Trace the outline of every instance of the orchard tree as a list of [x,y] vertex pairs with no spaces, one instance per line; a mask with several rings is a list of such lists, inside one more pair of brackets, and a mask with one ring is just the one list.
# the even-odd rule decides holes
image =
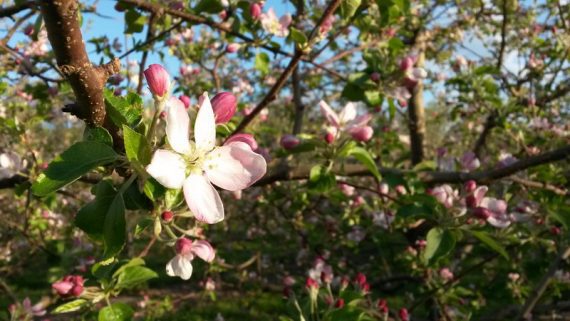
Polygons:
[[0,198],[2,223],[0,230],[0,318],[15,320],[445,320],[559,320],[570,319],[570,4],[564,0],[531,1],[501,0],[472,1],[376,0],[263,1],[245,0],[122,0],[116,1],[18,0],[2,2],[0,41]]

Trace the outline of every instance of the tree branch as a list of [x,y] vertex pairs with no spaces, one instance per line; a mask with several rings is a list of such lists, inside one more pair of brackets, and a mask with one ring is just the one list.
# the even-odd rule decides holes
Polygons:
[[[276,82],[260,103],[256,106],[252,112],[245,117],[238,125],[232,134],[240,132],[271,102],[276,99],[278,93],[284,85],[286,81],[291,75],[294,69],[302,58],[303,54],[302,50],[296,50],[294,55],[289,64],[280,76]],[[332,15],[341,2],[341,0],[332,0],[327,7],[320,19],[311,32],[308,38],[308,43],[311,44],[315,39],[318,34],[321,24],[331,15]]]
[[4,7],[0,8],[0,18],[10,17],[22,11],[29,9],[35,8],[37,2],[33,1],[28,1],[22,3],[7,7]]
[[[420,79],[413,90],[408,109],[408,126],[410,134],[411,150],[411,160],[413,165],[420,163],[424,157],[424,141],[426,129],[423,95],[423,83]],[[424,46],[425,48],[424,40],[422,40],[423,36],[419,35],[420,40],[419,41],[420,51],[418,55],[416,66],[420,68],[424,66],[425,57]]]
[[[119,72],[121,63],[116,59],[104,65],[98,66],[93,66],[88,57],[83,40],[78,18],[79,6],[77,0],[48,0],[40,2],[41,10],[47,31],[49,40],[52,46],[59,68],[64,76],[69,82],[75,94],[77,101],[75,114],[91,126],[104,126],[106,112],[103,91],[106,81],[110,76]],[[114,138],[118,137],[116,130],[110,130]]]
[[519,321],[525,319],[530,319],[532,311],[544,293],[547,287],[557,270],[561,262],[567,259],[570,255],[570,247],[567,247],[559,253],[556,259],[552,262],[547,271],[537,286],[533,289],[531,294],[530,294],[515,320]]

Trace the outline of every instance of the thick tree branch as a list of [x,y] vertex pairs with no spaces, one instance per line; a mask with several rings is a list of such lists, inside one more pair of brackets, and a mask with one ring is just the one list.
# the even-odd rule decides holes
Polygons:
[[497,124],[496,120],[497,114],[496,112],[491,112],[491,113],[487,118],[485,122],[483,130],[475,143],[473,150],[474,154],[478,157],[480,157],[481,152],[483,148],[484,147],[488,137],[491,133],[493,129]]
[[0,18],[9,17],[10,17],[22,11],[29,9],[35,8],[37,2],[33,1],[28,1],[22,3],[7,7],[4,7],[0,8]]
[[41,11],[52,47],[60,70],[69,82],[75,94],[77,101],[77,107],[76,114],[90,126],[103,126],[105,119],[105,107],[103,89],[108,77],[119,72],[120,64],[118,59],[101,66],[93,66],[90,61],[86,52],[78,19],[79,5],[76,0],[48,0],[40,2]]
[[[388,168],[380,168],[381,175],[392,175],[403,176],[409,174],[415,173],[421,181],[427,184],[463,183],[470,180],[485,184],[495,180],[507,177],[521,171],[537,166],[570,158],[570,145],[539,155],[520,160],[510,165],[503,167],[489,170],[472,172],[446,172],[430,171],[418,172]],[[273,174],[266,176],[256,183],[255,186],[261,186],[280,181],[309,179],[311,166],[307,165],[294,168],[289,168],[285,166],[280,167],[274,170]],[[333,169],[336,175],[345,176],[371,176],[370,172],[363,166],[359,164],[345,164],[341,169],[340,165]]]
[[[420,79],[413,90],[408,109],[408,126],[410,135],[411,149],[411,160],[413,165],[420,163],[424,158],[424,141],[426,129],[425,118],[423,95],[423,83]],[[424,42],[420,38],[420,52],[418,55],[416,66],[420,68],[424,66],[425,57],[424,48]],[[419,37],[423,37],[421,34]]]

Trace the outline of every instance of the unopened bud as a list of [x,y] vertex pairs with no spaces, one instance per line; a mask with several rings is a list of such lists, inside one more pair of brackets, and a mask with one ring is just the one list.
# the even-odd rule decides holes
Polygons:
[[169,222],[173,219],[174,214],[170,211],[166,211],[161,214],[161,217],[163,221],[168,223]]
[[300,144],[300,139],[293,135],[289,135],[289,134],[283,136],[280,141],[280,144],[284,149],[289,150],[294,148]]
[[232,118],[236,111],[237,107],[237,98],[232,94],[228,92],[221,92],[214,96],[211,100],[212,107],[215,115],[216,124],[227,123]]
[[158,64],[152,64],[144,71],[144,75],[147,82],[150,90],[152,94],[158,97],[164,97],[168,93],[170,86],[170,77],[168,73],[164,67]]

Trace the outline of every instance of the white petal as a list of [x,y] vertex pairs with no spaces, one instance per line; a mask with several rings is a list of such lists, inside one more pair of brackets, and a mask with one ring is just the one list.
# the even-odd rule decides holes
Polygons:
[[224,211],[223,204],[218,193],[205,176],[198,174],[191,174],[185,181],[183,190],[187,204],[197,220],[210,224],[218,223],[224,219]]
[[171,151],[159,149],[154,154],[150,164],[146,168],[147,172],[162,185],[168,188],[177,189],[182,188],[185,178],[186,164],[181,156]]
[[325,101],[321,100],[319,103],[319,105],[321,109],[321,111],[327,120],[330,124],[336,127],[340,127],[340,121],[338,115],[332,109]]
[[252,151],[247,144],[240,142],[235,142],[229,145],[220,147],[213,150],[208,154],[203,168],[209,180],[217,186],[230,191],[235,191],[244,189],[250,186],[265,175],[267,166],[264,158],[260,155]]
[[355,119],[357,114],[356,107],[353,103],[350,102],[345,105],[339,116],[341,125],[342,124],[346,124],[350,122]]
[[177,276],[183,279],[183,280],[187,280],[191,277],[193,269],[190,259],[181,255],[177,255],[167,263],[166,267],[166,271],[167,275],[172,276],[172,277]]
[[169,143],[173,150],[181,154],[187,154],[190,152],[189,135],[189,117],[182,101],[175,97],[171,97],[168,102],[168,106],[166,122],[166,133]]
[[194,127],[194,135],[197,149],[204,151],[208,151],[215,147],[216,129],[215,121],[215,117],[207,92],[203,93],[203,100],[198,113]]
[[208,242],[204,240],[197,240],[192,243],[191,248],[192,253],[199,257],[203,260],[207,262],[212,262],[215,257],[215,251],[209,242]]

